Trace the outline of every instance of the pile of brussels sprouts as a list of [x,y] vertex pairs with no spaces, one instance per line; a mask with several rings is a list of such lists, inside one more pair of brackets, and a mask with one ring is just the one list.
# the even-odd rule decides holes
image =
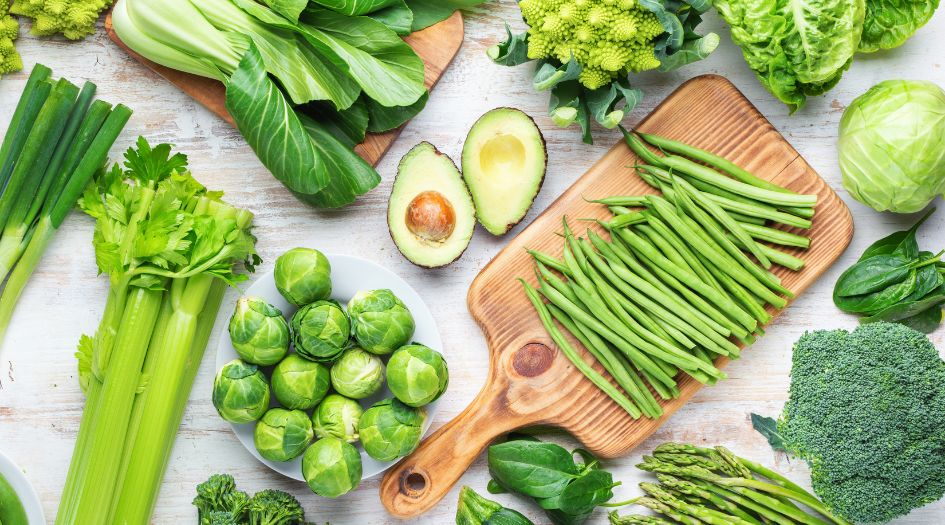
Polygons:
[[[238,424],[255,423],[254,442],[259,454],[267,460],[285,462],[302,456],[302,473],[312,491],[324,497],[338,497],[358,487],[362,474],[361,455],[353,444],[360,441],[366,453],[378,461],[390,461],[409,454],[419,445],[427,412],[423,407],[440,397],[448,385],[448,368],[442,354],[419,343],[410,343],[416,325],[408,308],[389,290],[360,291],[351,299],[346,309],[331,297],[330,262],[320,251],[298,247],[277,258],[274,277],[278,291],[299,310],[287,321],[279,309],[256,296],[240,298],[229,324],[230,339],[240,358],[227,363],[215,377],[212,400],[218,412],[227,421]],[[365,410],[358,401],[379,393],[386,382],[393,397],[377,402]]]

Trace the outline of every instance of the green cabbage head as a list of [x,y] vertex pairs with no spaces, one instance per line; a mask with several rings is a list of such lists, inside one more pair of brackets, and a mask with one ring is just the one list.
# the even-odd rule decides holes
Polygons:
[[945,193],[945,91],[935,84],[925,81],[887,80],[878,84],[856,99],[845,111],[840,122],[839,153],[843,185],[855,199],[879,211],[892,211],[898,213],[912,213],[922,210],[936,197]]

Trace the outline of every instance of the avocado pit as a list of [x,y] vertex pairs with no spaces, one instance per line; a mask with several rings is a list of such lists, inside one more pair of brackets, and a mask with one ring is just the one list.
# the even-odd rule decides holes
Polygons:
[[423,240],[431,242],[441,242],[449,238],[455,228],[456,222],[455,210],[449,200],[441,192],[429,190],[421,192],[411,200],[406,211],[405,223],[410,232]]

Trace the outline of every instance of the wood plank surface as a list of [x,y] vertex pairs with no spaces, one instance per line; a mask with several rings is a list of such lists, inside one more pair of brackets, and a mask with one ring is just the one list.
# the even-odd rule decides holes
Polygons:
[[[516,278],[521,277],[534,283],[533,264],[525,249],[531,248],[560,257],[563,242],[559,236],[562,215],[571,218],[577,234],[583,235],[584,226],[573,219],[610,217],[606,207],[587,202],[585,198],[655,193],[629,166],[643,162],[621,141],[511,242],[481,271],[470,287],[467,300],[470,312],[482,328],[491,352],[489,378],[471,407],[426,440],[416,452],[388,471],[381,486],[381,499],[391,513],[402,518],[412,517],[432,507],[447,492],[486,445],[504,432],[535,425],[549,425],[566,429],[588,449],[603,458],[624,455],[651,435],[703,386],[684,373],[678,377],[679,398],[661,402],[665,413],[660,419],[634,419],[582,375],[551,341]],[[810,249],[789,252],[806,260],[806,265],[799,273],[776,265],[773,271],[797,297],[836,261],[853,237],[853,221],[848,207],[730,81],[713,74],[688,80],[637,126],[642,131],[669,137],[722,155],[760,177],[801,193],[819,196],[812,228],[805,233],[813,239]],[[724,358],[717,359],[719,367],[729,362]],[[769,306],[769,311],[776,316],[779,312]]]
[[[405,37],[404,39],[424,61],[425,86],[431,91],[459,51],[464,38],[464,24],[461,12],[457,11],[450,17],[439,23]],[[124,44],[113,29],[110,11],[105,20],[105,28],[110,39],[123,49],[133,58],[175,85],[202,105],[234,127],[235,122],[225,106],[225,86],[216,80],[175,70],[155,63],[143,57]],[[372,165],[376,165],[398,137],[404,126],[381,133],[368,133],[363,142],[355,147],[355,152]]]

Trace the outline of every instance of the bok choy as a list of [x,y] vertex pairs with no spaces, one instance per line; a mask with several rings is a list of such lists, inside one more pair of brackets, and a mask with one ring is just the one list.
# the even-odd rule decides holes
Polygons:
[[78,352],[80,381],[87,398],[56,522],[60,524],[148,523],[190,391],[218,312],[225,286],[246,279],[239,267],[256,264],[255,240],[250,233],[252,214],[221,201],[222,193],[209,191],[198,183],[187,170],[186,156],[172,153],[167,143],[152,148],[143,138],[125,154],[125,164],[100,173],[81,196],[80,207],[96,220],[93,242],[98,270],[109,278],[110,288],[102,319],[94,337],[82,336]]
[[114,29],[123,42],[142,56],[167,67],[219,80],[226,85],[226,107],[240,131],[265,166],[298,198],[314,207],[335,208],[347,205],[380,183],[376,171],[353,151],[354,146],[363,141],[366,132],[382,132],[398,127],[422,110],[427,100],[422,59],[398,36],[409,33],[418,24],[429,24],[448,16],[458,7],[466,7],[479,1],[463,0],[434,5],[423,2],[376,0],[268,0],[259,3],[254,0],[119,0],[112,13]]

